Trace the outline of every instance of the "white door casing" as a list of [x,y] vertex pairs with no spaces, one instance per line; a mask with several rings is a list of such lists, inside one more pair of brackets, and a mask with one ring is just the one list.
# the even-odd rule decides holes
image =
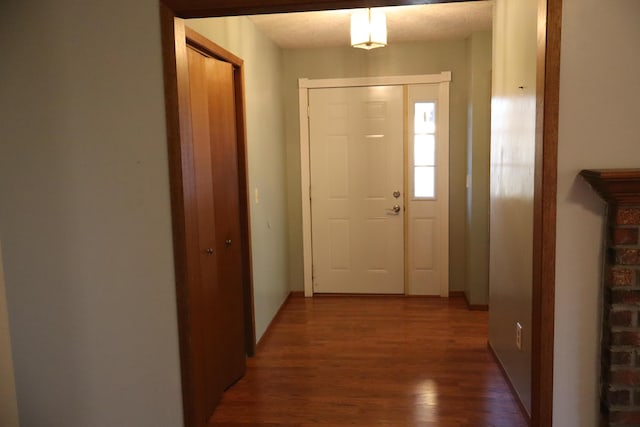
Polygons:
[[[311,161],[309,139],[309,90],[315,88],[328,88],[397,85],[403,86],[412,85],[438,85],[438,109],[441,113],[438,117],[438,127],[441,131],[438,136],[447,146],[440,149],[438,156],[447,159],[445,162],[448,170],[448,122],[450,72],[443,72],[439,74],[411,76],[381,77],[311,80],[307,79],[299,79],[300,140],[302,199],[302,224],[304,268],[304,286],[305,296],[309,297],[313,295],[312,274],[312,251],[310,161]],[[439,233],[438,240],[443,246],[436,251],[448,253],[448,182],[446,182],[446,203],[441,199],[446,206],[445,221],[440,224],[447,227],[445,232]],[[441,296],[448,296],[448,255],[446,260],[442,257],[437,258],[439,264],[447,263],[439,278]],[[405,284],[406,294],[418,294],[423,293],[417,286],[414,290]],[[409,198],[402,199],[408,201],[407,210],[412,203]],[[445,185],[444,180],[439,180],[439,185]],[[407,273],[411,271],[407,262]]]
[[402,212],[403,201],[393,195],[395,191],[403,191],[403,129],[404,107],[402,86],[369,86],[368,87],[322,88],[309,90],[309,115],[312,229],[313,243],[313,283],[315,293],[353,293],[404,294],[404,224]]

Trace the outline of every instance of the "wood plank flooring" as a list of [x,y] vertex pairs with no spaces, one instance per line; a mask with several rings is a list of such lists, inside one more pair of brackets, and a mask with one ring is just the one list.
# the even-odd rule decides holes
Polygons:
[[488,312],[468,311],[462,298],[347,297],[316,297],[312,299],[292,296],[258,347],[257,356],[248,360],[246,376],[227,391],[210,422],[210,426],[291,426],[308,427],[375,426],[474,426],[517,427],[527,425],[487,346]]

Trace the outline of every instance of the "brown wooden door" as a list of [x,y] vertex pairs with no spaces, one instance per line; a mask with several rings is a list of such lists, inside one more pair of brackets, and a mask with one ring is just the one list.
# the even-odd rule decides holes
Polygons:
[[200,335],[196,338],[202,344],[195,347],[203,353],[197,358],[202,364],[200,371],[204,373],[205,417],[210,416],[221,398],[223,391],[244,375],[245,365],[244,325],[238,181],[233,70],[232,65],[206,56],[194,49],[188,48],[188,57],[194,178],[198,241],[200,249],[199,281],[201,298],[198,309]]
[[211,58],[206,58],[209,104],[209,119],[211,134],[214,200],[215,206],[215,226],[217,235],[215,251],[218,265],[219,299],[222,305],[219,309],[220,334],[222,349],[223,369],[222,374],[225,388],[233,384],[245,373],[245,358],[243,312],[242,270],[239,201],[238,165],[235,117],[236,113],[233,68],[231,64]]

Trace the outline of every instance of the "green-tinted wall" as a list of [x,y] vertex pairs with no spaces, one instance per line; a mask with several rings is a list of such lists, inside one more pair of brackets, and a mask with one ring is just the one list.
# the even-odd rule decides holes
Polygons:
[[467,54],[469,70],[469,77],[467,151],[467,185],[466,272],[465,294],[470,304],[483,306],[489,304],[489,178],[491,119],[490,115],[491,87],[492,34],[488,32],[477,32],[467,39]]
[[[537,0],[527,0],[513,2],[509,0],[497,0],[495,6],[493,42],[492,119],[491,128],[490,245],[490,310],[489,333],[490,342],[525,407],[529,410],[531,399],[531,317],[532,289],[533,211],[535,152],[536,76],[536,40]],[[516,321],[522,325],[522,350],[516,349]]]
[[604,299],[602,284],[603,240],[606,228],[605,204],[578,174],[583,168],[640,168],[640,142],[638,122],[640,111],[640,3],[636,0],[618,0],[612,3],[593,0],[563,0],[560,88],[560,117],[558,141],[557,245],[556,252],[554,394],[553,425],[565,427],[600,427],[599,397],[602,307]]

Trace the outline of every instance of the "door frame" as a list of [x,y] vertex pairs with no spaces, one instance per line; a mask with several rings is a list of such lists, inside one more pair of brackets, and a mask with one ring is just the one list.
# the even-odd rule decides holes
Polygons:
[[[309,89],[357,87],[376,86],[388,86],[392,85],[405,86],[416,84],[438,84],[451,82],[451,71],[444,71],[437,74],[367,77],[323,79],[317,79],[299,78],[298,83],[300,142],[300,169],[301,185],[303,256],[303,270],[304,292],[305,297],[313,297],[313,266],[311,198],[310,146],[309,123]],[[447,279],[447,287],[440,289],[440,296],[448,296],[449,291]],[[406,259],[405,261],[405,294],[407,290],[406,282]],[[449,98],[449,89],[447,85],[447,106]],[[406,222],[403,227],[406,235]]]
[[201,426],[210,414],[206,414],[203,353],[200,339],[204,323],[198,301],[200,281],[198,277],[200,252],[198,241],[197,220],[195,204],[195,181],[193,160],[191,110],[189,95],[189,83],[187,45],[210,56],[233,65],[236,126],[236,144],[238,160],[239,212],[240,220],[244,330],[245,352],[250,356],[254,355],[256,344],[253,291],[250,223],[244,94],[244,68],[242,60],[184,25],[184,20],[171,17],[171,12],[161,6],[162,22],[163,57],[165,73],[165,94],[168,140],[176,289],[184,419],[185,426]]
[[[538,0],[537,30],[536,141],[534,208],[532,313],[531,425],[535,427],[551,426],[553,415],[553,368],[554,338],[556,234],[558,121],[559,117],[560,59],[563,0]],[[258,2],[251,0],[159,0],[160,21],[165,89],[165,97],[173,226],[174,252],[179,326],[185,427],[202,426],[195,419],[194,402],[196,398],[188,372],[193,370],[184,349],[189,339],[182,325],[189,318],[185,299],[191,278],[187,273],[187,242],[193,237],[187,235],[184,225],[189,212],[185,210],[181,158],[182,140],[190,134],[184,126],[186,116],[184,90],[178,92],[178,87],[184,87],[185,69],[183,60],[178,64],[176,36],[181,36],[181,30],[175,18],[198,18],[273,13],[296,12],[331,9],[439,3],[450,2],[446,0],[263,0]],[[241,151],[245,161],[247,152]]]

